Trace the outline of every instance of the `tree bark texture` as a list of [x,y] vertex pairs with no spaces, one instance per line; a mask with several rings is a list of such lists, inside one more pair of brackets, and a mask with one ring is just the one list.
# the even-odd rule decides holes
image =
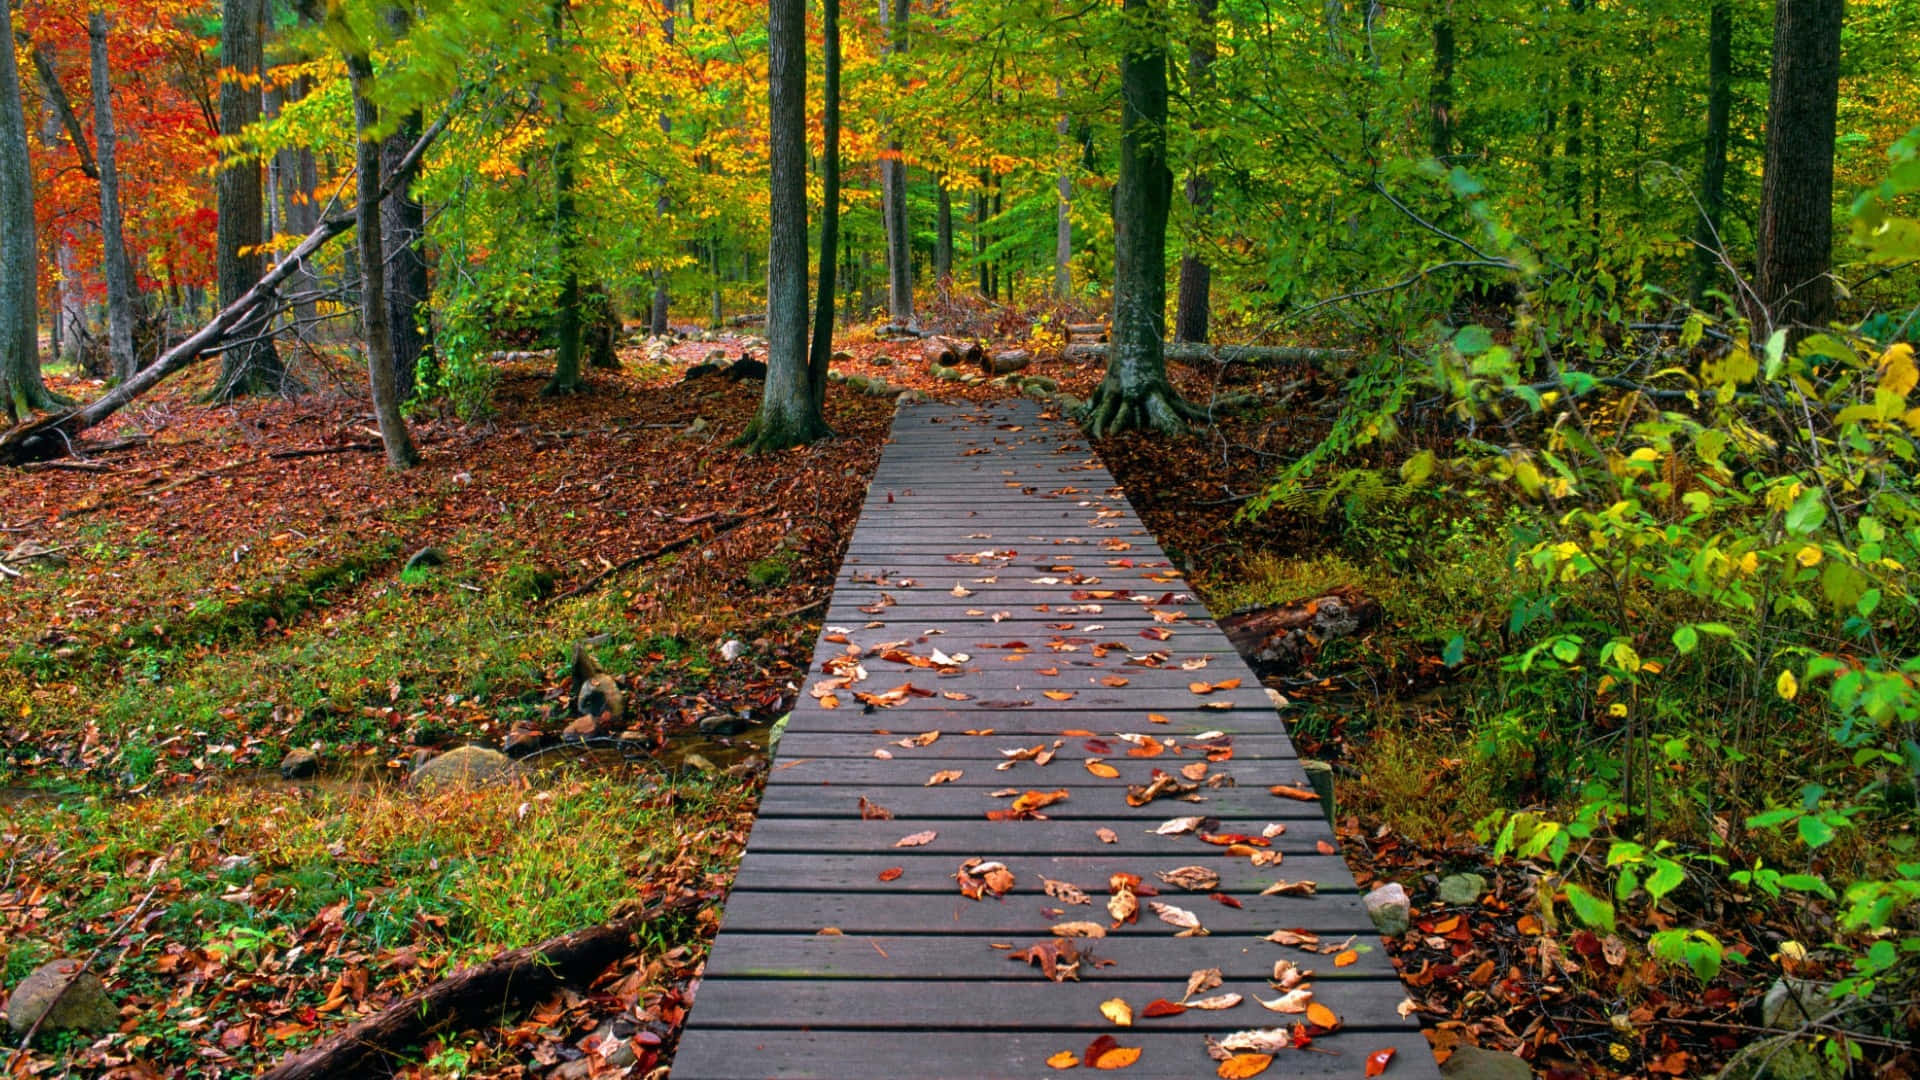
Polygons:
[[836,296],[840,186],[840,67],[839,0],[823,0],[822,36],[823,40],[823,156],[821,164],[823,195],[819,256],[819,279],[808,366],[810,387],[816,411],[823,407],[831,358]]
[[1121,60],[1122,122],[1118,177],[1114,200],[1115,268],[1111,353],[1106,374],[1086,406],[1085,419],[1091,434],[1097,438],[1127,430],[1146,429],[1175,434],[1203,414],[1180,398],[1167,378],[1164,353],[1166,290],[1166,227],[1174,180],[1168,166],[1166,132],[1168,97],[1165,0],[1125,0],[1123,11],[1126,23]]
[[937,193],[937,228],[934,267],[936,280],[943,294],[951,291],[953,251],[953,220],[951,191],[943,174],[939,179]]
[[[1073,179],[1068,168],[1063,165],[1056,179],[1057,192],[1053,290],[1055,298],[1062,301],[1069,299],[1072,293],[1071,261],[1072,257],[1072,230],[1071,213],[1073,189]],[[1057,134],[1064,145],[1071,133],[1071,117],[1063,113],[1057,125]]]
[[[582,291],[579,279],[574,185],[575,155],[568,124],[568,112],[562,89],[554,85],[556,115],[552,154],[554,199],[553,226],[562,279],[555,312],[555,372],[543,392],[550,395],[572,393],[581,388],[582,314]],[[556,0],[551,9],[551,28],[548,43],[549,50],[559,54],[563,45],[565,0]]]
[[[669,331],[670,307],[670,273],[664,269],[655,272],[653,276],[654,287],[648,314],[648,333],[654,336],[665,336]],[[671,49],[675,41],[676,28],[675,15],[675,0],[662,0],[662,31],[665,44]],[[656,200],[656,214],[664,226],[671,209],[671,200],[664,189],[665,183],[662,179],[662,190]],[[664,111],[660,114],[658,122],[663,135],[670,135],[672,130],[672,116]]]
[[[415,172],[402,176],[392,172],[418,138],[422,122],[418,110],[401,115],[395,128],[380,144],[380,162],[394,193],[380,205],[388,274],[385,281],[396,388],[399,400],[405,401],[414,394],[417,368],[431,345],[429,268],[425,254],[425,207],[410,194]],[[412,24],[411,7],[396,4],[385,11],[388,28],[397,37],[403,37]]]
[[[227,153],[216,175],[217,228],[216,254],[219,306],[230,306],[264,275],[265,257],[261,249],[265,243],[263,179],[261,164],[245,154]],[[221,61],[243,77],[222,82],[219,91],[219,125],[222,136],[236,136],[261,117],[261,93],[247,78],[262,68],[265,0],[222,0]],[[241,339],[222,354],[222,373],[214,395],[222,400],[249,394],[288,392],[293,389],[272,341],[270,322],[263,321],[237,328],[233,337]]]
[[28,153],[28,135],[13,40],[11,5],[0,0],[0,396],[10,419],[26,420],[35,410],[55,405],[41,378],[38,358],[37,261],[33,192]]
[[1777,0],[1765,163],[1759,223],[1757,309],[1748,313],[1758,327],[1822,326],[1834,315],[1833,288],[1829,275],[1832,239],[1834,154],[1844,0]]
[[378,120],[377,110],[367,96],[367,85],[372,75],[371,61],[365,56],[349,55],[346,59],[351,85],[356,126],[357,206],[357,241],[361,271],[361,299],[371,393],[376,417],[389,467],[400,471],[414,466],[419,459],[401,412],[388,300],[385,290],[388,248],[383,238],[384,225],[381,199],[383,146],[370,135]]
[[[1179,277],[1174,338],[1180,341],[1202,343],[1209,341],[1211,269],[1190,244],[1181,261]],[[1189,95],[1197,111],[1211,101],[1214,84],[1212,69],[1217,51],[1213,25],[1217,0],[1194,0],[1194,15],[1200,22],[1199,33],[1189,51],[1188,64]],[[1196,230],[1203,226],[1211,211],[1213,199],[1213,183],[1207,172],[1206,160],[1195,161],[1185,186],[1185,194]]]
[[770,233],[767,274],[768,371],[759,412],[740,442],[760,452],[809,443],[828,434],[810,384],[808,360],[808,239],[806,193],[806,0],[769,0],[769,137]]
[[[906,203],[906,167],[900,156],[902,145],[897,135],[891,135],[881,165],[888,268],[888,307],[891,321],[902,326],[911,324],[914,319],[911,268],[911,254]],[[909,0],[881,0],[882,14],[888,26],[887,54],[896,56],[907,52]]]
[[1707,124],[1703,149],[1700,195],[1700,215],[1694,240],[1692,298],[1696,305],[1702,303],[1708,290],[1718,281],[1720,259],[1724,248],[1722,230],[1729,148],[1732,93],[1732,0],[1713,0],[1709,14]]
[[99,181],[104,272],[107,288],[109,353],[114,377],[121,382],[131,378],[137,369],[134,340],[137,296],[131,263],[124,240],[124,226],[117,165],[117,141],[112,102],[111,71],[108,48],[109,25],[106,16],[97,10],[89,16],[90,71]]

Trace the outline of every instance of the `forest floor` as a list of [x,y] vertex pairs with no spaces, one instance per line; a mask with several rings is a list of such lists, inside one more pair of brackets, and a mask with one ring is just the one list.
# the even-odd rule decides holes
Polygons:
[[[689,340],[663,359],[627,349],[621,373],[592,372],[588,394],[542,399],[543,361],[504,364],[490,422],[417,417],[424,466],[398,478],[385,472],[351,369],[315,365],[301,399],[200,405],[201,386],[177,385],[92,435],[117,449],[6,480],[0,549],[28,540],[56,551],[6,580],[0,630],[12,651],[0,663],[0,852],[0,965],[7,987],[52,956],[92,956],[121,1006],[121,1036],[47,1044],[10,1060],[9,1075],[180,1076],[250,1072],[458,966],[683,889],[724,894],[751,821],[764,726],[787,708],[892,413],[892,401],[835,387],[827,403],[835,441],[757,458],[729,446],[756,408],[760,383],[680,377],[717,345]],[[1386,604],[1387,622],[1366,638],[1328,647],[1304,670],[1273,680],[1300,748],[1339,767],[1339,827],[1359,880],[1398,879],[1414,897],[1416,930],[1394,945],[1436,1047],[1472,1044],[1524,1054],[1543,1076],[1703,1075],[1751,1038],[1750,1008],[1779,971],[1760,917],[1719,928],[1752,954],[1703,988],[1648,960],[1639,944],[1656,927],[1622,924],[1616,939],[1542,922],[1539,866],[1492,859],[1471,825],[1515,798],[1515,778],[1465,750],[1457,683],[1438,654],[1464,621],[1502,618],[1505,552],[1488,550],[1473,521],[1499,508],[1465,506],[1443,536],[1278,510],[1247,521],[1239,507],[1333,423],[1340,381],[1304,368],[1237,377],[1175,369],[1189,399],[1256,388],[1268,406],[1187,438],[1117,437],[1099,449],[1152,529],[1216,612],[1355,586]],[[565,994],[495,1030],[437,1038],[400,1071],[416,1076],[589,1076],[611,1058],[640,1075],[669,1052],[716,919],[712,913],[666,926],[587,994]],[[513,785],[427,796],[400,784],[417,752],[477,741],[497,745],[514,728],[553,735],[567,719],[568,648],[583,638],[629,694],[626,721]],[[948,399],[1003,397],[1006,389],[931,378],[916,344],[853,334],[841,369]],[[1045,358],[1032,369],[1083,398],[1100,379],[1100,365]],[[1444,873],[1482,873],[1492,889],[1479,903],[1448,908],[1435,894]],[[274,767],[297,747],[321,752],[320,779],[283,782]],[[696,721],[725,713],[748,726],[733,738],[697,737]],[[432,544],[447,556],[439,567],[403,570],[410,553]],[[1413,546],[1438,556],[1410,577],[1393,558]]]

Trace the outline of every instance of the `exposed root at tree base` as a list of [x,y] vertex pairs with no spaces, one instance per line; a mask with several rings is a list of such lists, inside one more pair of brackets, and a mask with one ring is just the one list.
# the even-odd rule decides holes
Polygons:
[[731,445],[757,455],[805,445],[835,437],[835,432],[822,421],[816,419],[810,422],[789,422],[768,425],[757,417]]
[[1206,411],[1182,399],[1169,383],[1163,382],[1140,394],[1114,389],[1104,381],[1078,416],[1091,439],[1099,439],[1129,431],[1145,430],[1170,435],[1185,434],[1191,424],[1204,424],[1209,419]]

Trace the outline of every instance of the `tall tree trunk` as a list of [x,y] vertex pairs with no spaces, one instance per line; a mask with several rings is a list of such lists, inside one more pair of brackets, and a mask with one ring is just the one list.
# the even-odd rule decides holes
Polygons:
[[57,402],[46,389],[38,367],[37,260],[32,180],[28,154],[29,142],[15,51],[10,2],[0,0],[0,393],[8,418],[25,421],[35,410],[53,407]]
[[[554,234],[562,275],[555,313],[555,372],[542,392],[551,396],[580,390],[583,316],[582,293],[578,270],[575,193],[575,156],[564,91],[556,85],[550,87],[555,93],[555,118],[552,155],[554,178]],[[549,50],[557,55],[563,48],[565,0],[555,0],[551,9],[551,29],[548,41]]]
[[[888,302],[890,319],[897,325],[911,325],[914,320],[911,268],[911,255],[906,202],[906,167],[900,156],[902,145],[896,133],[889,137],[886,154],[881,163],[888,271]],[[880,0],[883,18],[888,23],[887,54],[898,57],[907,51],[909,1],[903,0]]]
[[[216,257],[220,308],[225,308],[245,294],[265,273],[263,180],[261,164],[244,153],[225,153],[216,177],[217,226]],[[262,69],[265,0],[222,0],[221,61],[236,77],[222,81],[219,92],[219,125],[222,136],[235,137],[261,117],[261,93],[253,78]],[[223,400],[249,394],[293,391],[271,337],[271,322],[263,310],[233,333],[233,343],[222,353],[222,373],[214,395]]]
[[[1176,340],[1204,343],[1209,340],[1211,269],[1190,244],[1180,263],[1175,331]],[[1214,28],[1216,0],[1194,0],[1195,17],[1200,21],[1199,32],[1189,51],[1188,64],[1189,93],[1195,112],[1209,107],[1213,99],[1214,79],[1212,69],[1217,49]],[[1213,199],[1213,183],[1207,171],[1207,161],[1194,162],[1185,187],[1185,195],[1197,230],[1203,226],[1211,211]]]
[[1709,14],[1707,121],[1701,177],[1700,214],[1695,236],[1692,300],[1696,305],[1704,302],[1706,294],[1719,279],[1719,262],[1724,250],[1721,233],[1725,203],[1725,180],[1728,163],[1732,93],[1732,27],[1731,0],[1713,0]]
[[840,186],[840,79],[841,49],[839,29],[839,0],[823,0],[822,34],[824,55],[823,118],[824,149],[821,167],[823,198],[819,256],[819,280],[809,362],[809,382],[816,411],[823,407],[832,351],[838,245]]
[[1085,423],[1095,438],[1137,428],[1177,434],[1202,413],[1179,397],[1167,377],[1164,353],[1166,282],[1166,229],[1174,181],[1167,160],[1168,87],[1165,0],[1124,0],[1125,27],[1120,58],[1122,109],[1118,180],[1114,197],[1115,269],[1111,351],[1107,372],[1085,408]]
[[944,174],[939,177],[937,193],[937,228],[934,267],[938,286],[943,296],[951,292],[953,249],[953,226],[952,195]]
[[[664,337],[669,331],[670,302],[669,275],[667,270],[657,270],[653,276],[654,287],[649,313],[649,334]],[[676,30],[674,0],[662,0],[663,19],[662,25],[665,44],[670,48],[674,45]],[[656,201],[656,215],[664,222],[672,208],[670,200],[664,189],[664,177],[660,183],[663,189]],[[664,110],[658,120],[661,132],[670,136],[672,129],[672,117]]]
[[[398,176],[392,173],[419,137],[422,119],[418,110],[410,110],[399,118],[394,130],[380,142],[380,160],[394,191],[381,206],[383,240],[386,246],[388,275],[385,282],[396,389],[400,400],[405,401],[414,394],[417,369],[431,346],[431,284],[425,248],[425,209],[410,191],[415,175]],[[412,23],[411,7],[396,4],[385,11],[387,27],[396,37],[404,37]]]
[[980,188],[973,198],[973,247],[978,280],[977,290],[980,296],[986,299],[992,299],[992,283],[989,264],[985,254],[987,248],[986,227],[989,206],[987,190],[991,180],[990,174],[983,170],[979,176]]
[[108,51],[109,24],[105,15],[96,10],[89,16],[90,65],[99,184],[104,271],[107,287],[109,349],[114,377],[122,382],[132,377],[138,366],[134,342],[137,296],[130,258],[126,249],[117,164],[117,141],[112,103],[111,70]]
[[1844,6],[1843,0],[1777,0],[1765,167],[1759,225],[1758,309],[1749,313],[1758,327],[1822,326],[1832,318],[1835,309],[1830,276],[1834,147]]
[[1454,108],[1454,80],[1456,61],[1456,39],[1451,0],[1437,0],[1441,8],[1433,23],[1433,66],[1429,88],[1428,115],[1429,150],[1433,157],[1443,162],[1453,154],[1455,125]]
[[759,452],[806,444],[829,434],[811,387],[808,360],[808,237],[806,195],[806,0],[768,0],[769,66],[769,239],[767,277],[768,370],[761,407],[739,443]]
[[[369,378],[374,409],[390,469],[405,470],[416,464],[419,458],[400,410],[400,398],[390,321],[392,312],[385,291],[388,245],[384,242],[381,203],[384,146],[371,135],[378,122],[377,111],[367,96],[367,84],[372,75],[371,61],[365,56],[349,54],[346,58],[355,113],[358,204],[356,225],[361,277],[361,307],[366,338]],[[401,194],[399,183],[395,185],[393,197]]]
[[[1072,256],[1072,228],[1071,213],[1073,181],[1069,168],[1063,163],[1056,178],[1056,216],[1053,293],[1056,299],[1064,302],[1072,296],[1071,260]],[[1063,113],[1058,121],[1057,133],[1064,147],[1071,133],[1071,117]],[[1057,84],[1056,97],[1062,96]]]

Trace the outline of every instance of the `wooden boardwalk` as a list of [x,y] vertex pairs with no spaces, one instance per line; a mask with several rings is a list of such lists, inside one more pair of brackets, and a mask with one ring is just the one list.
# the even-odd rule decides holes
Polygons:
[[[1025,401],[987,407],[903,406],[853,537],[800,703],[793,712],[672,1071],[675,1080],[769,1077],[1031,1077],[1055,1074],[1046,1059],[1066,1050],[1081,1058],[1102,1034],[1141,1052],[1124,1076],[1212,1077],[1206,1037],[1307,1022],[1261,1007],[1279,959],[1312,970],[1312,999],[1332,1009],[1341,1027],[1276,1055],[1265,1076],[1364,1076],[1367,1055],[1395,1048],[1386,1077],[1438,1076],[1419,1026],[1396,1011],[1406,995],[1371,926],[1318,804],[1270,794],[1270,785],[1308,785],[1268,696],[1185,586],[1077,431]],[[1054,940],[1057,923],[1114,924],[1108,910],[1113,875],[1138,875],[1138,920],[1086,941],[1077,980],[1055,982],[1011,953]],[[1146,1018],[1149,1002],[1183,1000],[1191,973],[1215,967],[1224,982],[1187,1000],[1242,994],[1232,1007]],[[1129,786],[1150,784],[1158,771],[1181,783],[1198,789],[1130,807]],[[1149,906],[1158,901],[1194,914],[1209,934],[1182,937]],[[1034,818],[1005,819],[1020,794],[1066,792]],[[1158,877],[1186,866],[1218,876],[1193,892]],[[1310,932],[1326,952],[1262,940],[1277,929]],[[1314,896],[1261,895],[1280,880],[1317,882]],[[1132,1007],[1132,1026],[1115,1026],[1100,1005],[1117,997]],[[1162,836],[1163,822],[1205,814],[1199,827]],[[1229,849],[1200,835],[1252,837],[1255,845]],[[968,875],[982,899],[962,895],[967,860],[988,861]],[[1201,695],[1190,684],[1239,683]]]

